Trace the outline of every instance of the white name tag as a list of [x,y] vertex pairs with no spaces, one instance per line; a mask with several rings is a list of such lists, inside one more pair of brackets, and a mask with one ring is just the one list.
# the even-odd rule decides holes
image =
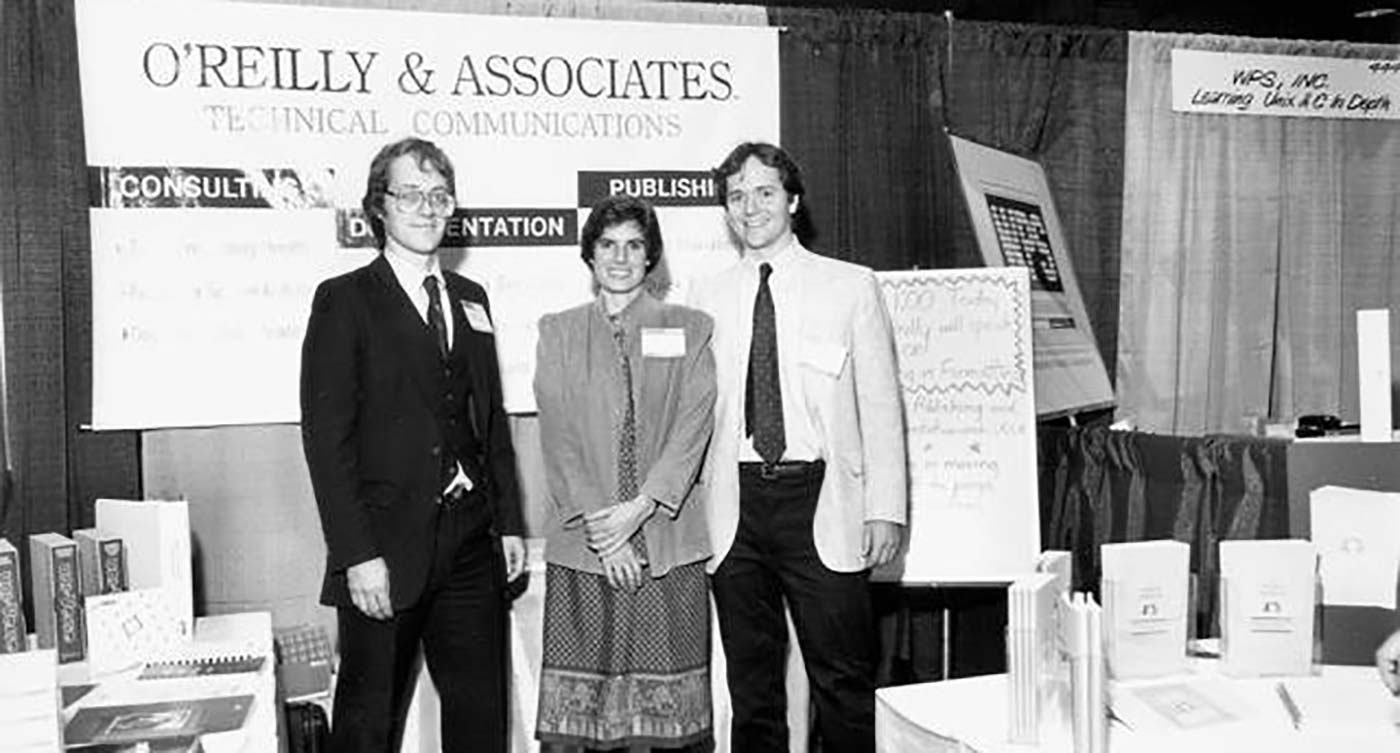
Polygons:
[[847,350],[844,346],[828,343],[808,342],[803,345],[802,356],[802,362],[818,371],[837,378],[842,372],[847,356]]
[[683,328],[641,328],[641,345],[643,357],[668,358],[684,357],[686,350],[685,333]]
[[484,307],[480,304],[468,301],[461,301],[462,310],[473,330],[483,333],[493,334],[494,331],[488,315]]

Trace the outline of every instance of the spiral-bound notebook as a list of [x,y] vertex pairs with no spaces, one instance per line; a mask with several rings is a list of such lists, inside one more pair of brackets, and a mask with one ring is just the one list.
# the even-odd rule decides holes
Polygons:
[[146,662],[138,678],[142,680],[180,678],[200,676],[248,673],[255,673],[261,670],[265,660],[263,656],[210,656]]

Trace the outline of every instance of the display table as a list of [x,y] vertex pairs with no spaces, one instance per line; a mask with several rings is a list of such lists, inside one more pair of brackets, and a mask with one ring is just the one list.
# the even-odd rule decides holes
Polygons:
[[[1067,714],[1050,715],[1042,726],[1040,745],[1020,745],[1007,742],[1008,702],[1005,674],[884,688],[877,690],[876,728],[877,750],[881,753],[962,753],[969,750],[981,753],[1072,753],[1074,746]],[[1238,722],[1188,732],[1147,734],[1133,731],[1115,721],[1108,726],[1109,749],[1113,753],[1152,753],[1189,750],[1193,753],[1236,753],[1240,751],[1268,751],[1272,753],[1331,753],[1337,751],[1400,751],[1400,733],[1379,728],[1296,730],[1276,691],[1278,678],[1226,681],[1231,692],[1249,707],[1250,713]],[[1320,675],[1303,681],[1342,684],[1365,679],[1381,685],[1373,668],[1325,666]],[[1212,672],[1202,664],[1197,672]]]
[[162,702],[237,695],[253,695],[254,702],[241,729],[223,733],[201,735],[204,753],[272,753],[278,750],[275,659],[270,612],[252,612],[196,618],[193,653],[246,654],[266,657],[257,673],[213,675],[173,679],[139,680],[140,667],[104,677],[87,679],[84,665],[67,665],[59,671],[64,686],[96,682],[96,686],[62,710],[65,723],[81,708]]

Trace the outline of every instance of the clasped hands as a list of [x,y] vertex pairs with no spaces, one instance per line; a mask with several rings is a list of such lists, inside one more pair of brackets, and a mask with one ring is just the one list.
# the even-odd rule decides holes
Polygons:
[[587,544],[600,558],[605,576],[612,587],[636,590],[642,583],[643,569],[647,563],[630,544],[631,538],[655,511],[657,502],[641,494],[634,499],[616,504],[584,516],[584,530]]

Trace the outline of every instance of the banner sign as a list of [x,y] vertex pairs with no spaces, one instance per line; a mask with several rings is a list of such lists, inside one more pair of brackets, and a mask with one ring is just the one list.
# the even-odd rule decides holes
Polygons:
[[1004,583],[1032,570],[1040,545],[1036,460],[1036,426],[1031,323],[1032,303],[1028,272],[1019,267],[877,273],[893,327],[906,423],[910,500],[907,554],[875,576],[910,583]]
[[675,301],[683,299],[686,283],[736,259],[709,171],[739,141],[779,137],[777,37],[775,29],[162,0],[76,0],[76,19],[88,170],[93,268],[93,427],[101,429],[296,422],[300,346],[312,294],[321,280],[372,261],[376,245],[360,206],[370,161],[382,145],[410,135],[436,142],[454,160],[459,208],[449,220],[442,261],[488,288],[508,411],[531,412],[535,325],[540,315],[589,300],[591,276],[579,257],[576,238],[590,206],[603,196],[627,191],[658,207]]
[[1400,60],[1380,60],[1218,52],[1175,48],[1172,52],[1172,110],[1179,112],[1387,120],[1400,118]]

